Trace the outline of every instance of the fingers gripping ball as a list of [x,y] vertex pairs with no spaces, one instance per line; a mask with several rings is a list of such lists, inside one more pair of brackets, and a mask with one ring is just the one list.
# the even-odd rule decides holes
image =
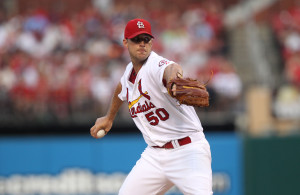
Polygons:
[[[203,85],[200,81],[189,78],[177,78],[170,80],[170,81],[167,85],[168,92],[170,95],[178,100],[180,104],[184,104],[188,105],[201,107],[205,107],[209,106],[209,94],[204,84]],[[172,89],[175,84],[176,86],[176,91],[177,92],[173,93]]]
[[100,138],[104,137],[106,134],[105,130],[102,129],[97,132],[97,137]]

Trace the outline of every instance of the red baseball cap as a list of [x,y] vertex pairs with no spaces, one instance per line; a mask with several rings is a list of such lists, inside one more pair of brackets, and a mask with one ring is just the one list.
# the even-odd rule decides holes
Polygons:
[[143,19],[133,19],[128,22],[125,28],[124,35],[125,39],[130,39],[135,37],[141,34],[147,34],[154,38],[151,31],[151,24],[147,21]]

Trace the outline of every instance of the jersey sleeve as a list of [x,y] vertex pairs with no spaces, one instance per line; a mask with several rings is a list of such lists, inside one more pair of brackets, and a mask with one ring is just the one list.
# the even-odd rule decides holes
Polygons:
[[131,69],[132,69],[132,64],[128,64],[123,75],[120,80],[121,86],[122,84],[122,89],[120,93],[119,92],[118,96],[122,101],[127,101],[127,88],[128,83],[127,79]]
[[174,62],[172,61],[170,61],[164,58],[163,58],[159,60],[158,60],[153,69],[151,69],[152,71],[152,76],[154,80],[158,82],[157,83],[160,89],[163,93],[167,93],[168,92],[166,88],[163,83],[163,78],[164,72],[166,68],[167,67],[172,64],[174,64]]
[[125,76],[123,75],[120,80],[121,86],[122,84],[122,89],[120,93],[118,95],[119,98],[123,101],[127,100],[127,91],[125,85]]

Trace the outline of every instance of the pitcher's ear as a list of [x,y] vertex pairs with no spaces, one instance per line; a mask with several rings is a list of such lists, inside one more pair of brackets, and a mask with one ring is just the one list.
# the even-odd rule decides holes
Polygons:
[[128,46],[128,39],[123,39],[123,46],[127,48]]

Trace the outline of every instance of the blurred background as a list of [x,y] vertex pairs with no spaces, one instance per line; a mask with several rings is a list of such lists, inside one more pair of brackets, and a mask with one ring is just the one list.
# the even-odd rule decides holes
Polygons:
[[[123,33],[127,21],[137,17],[146,19],[150,21],[155,39],[153,49],[159,54],[182,65],[185,75],[206,82],[213,75],[207,86],[210,94],[210,106],[206,108],[196,108],[212,151],[213,183],[214,195],[271,195],[300,194],[299,182],[300,174],[300,1],[292,0],[144,0],[0,0],[0,194],[19,195],[39,194],[43,195],[80,194],[116,194],[122,182],[146,146],[139,131],[135,126],[124,103],[109,134],[101,140],[92,139],[88,134],[96,119],[106,113],[113,91],[130,59],[122,45]],[[180,194],[178,189],[174,188],[167,194]]]

